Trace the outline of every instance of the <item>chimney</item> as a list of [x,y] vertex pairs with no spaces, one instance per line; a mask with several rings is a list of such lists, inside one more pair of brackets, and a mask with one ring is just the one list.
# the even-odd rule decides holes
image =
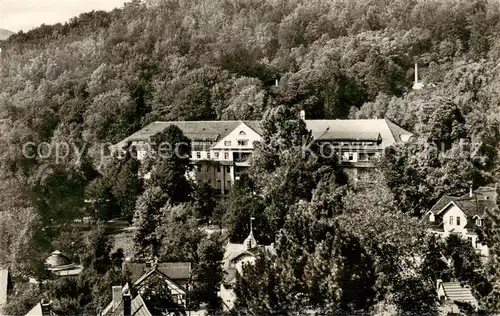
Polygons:
[[131,297],[130,292],[127,291],[127,293],[123,294],[123,316],[130,316],[132,315],[131,306]]
[[469,197],[471,197],[472,199],[473,195],[473,189],[471,185],[469,188]]
[[112,286],[112,310],[115,310],[120,305],[122,298],[122,286]]
[[439,289],[440,284],[441,284],[444,282],[440,279],[438,279],[436,283],[436,289]]
[[305,120],[305,114],[306,116],[305,111],[306,110],[301,110],[300,113],[300,118],[301,120]]

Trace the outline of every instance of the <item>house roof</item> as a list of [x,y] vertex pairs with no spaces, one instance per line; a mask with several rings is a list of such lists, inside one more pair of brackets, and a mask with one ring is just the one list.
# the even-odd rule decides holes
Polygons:
[[[398,143],[407,141],[413,134],[399,127],[387,119],[361,119],[359,120],[305,120],[306,126],[312,133],[313,137],[324,139],[367,140],[376,140],[380,137],[382,141],[381,146],[384,147]],[[148,141],[150,137],[163,130],[171,125],[175,125],[179,127],[187,137],[193,140],[200,140],[217,141],[225,137],[233,130],[243,122],[261,136],[262,132],[260,121],[178,121],[162,122],[158,121],[150,124],[116,144],[115,147],[121,147],[131,141]]]
[[380,133],[376,132],[340,132],[342,131],[332,132],[328,131],[320,134],[315,139],[324,140],[340,140],[371,141],[377,141],[381,140]]
[[236,268],[230,267],[228,267],[224,269],[225,273],[224,275],[223,284],[230,284],[235,282],[237,274],[237,272]]
[[26,315],[27,316],[57,316],[57,314],[51,310],[49,304],[44,304],[41,302],[40,302],[32,308]]
[[450,300],[463,303],[467,303],[473,305],[478,305],[476,298],[472,294],[470,287],[466,286],[462,286],[459,282],[445,282],[440,284],[443,288],[447,299]]
[[[189,280],[191,276],[191,262],[161,262],[157,264],[157,269],[169,278],[175,281],[184,280]],[[136,281],[142,276],[149,271],[153,269],[153,267],[148,267],[148,264],[144,262],[123,262],[123,270],[127,271],[131,274],[131,278],[132,282]]]
[[335,138],[346,137],[346,140],[350,139],[369,140],[378,138],[379,133],[382,141],[381,146],[386,147],[394,144],[404,142],[413,134],[399,127],[387,119],[360,119],[358,120],[306,120],[306,127],[311,130],[313,138],[320,138],[323,134],[327,133],[330,135],[339,135]]
[[465,215],[469,217],[478,216],[482,217],[486,210],[498,209],[496,202],[496,189],[489,187],[481,187],[472,192],[472,197],[470,193],[458,197],[448,196],[444,196],[429,210],[436,215],[438,215],[452,202],[460,208]]
[[[131,301],[131,315],[136,316],[152,316],[152,315],[147,306],[147,305],[141,295],[139,294],[132,300]],[[113,311],[112,316],[121,316],[123,315],[124,307],[122,303],[120,303],[119,307],[115,310]]]
[[443,209],[446,206],[452,201],[457,198],[449,196],[448,196],[442,196],[431,209],[430,211],[436,215],[440,213]]
[[133,283],[133,287],[135,288],[148,278],[155,273],[158,273],[168,280],[167,282],[168,282],[173,285],[171,286],[177,287],[180,292],[185,293],[187,289],[184,287],[175,282],[176,281],[172,279],[167,276],[167,275],[160,271],[158,266],[155,266],[155,267],[144,274],[138,279],[134,282]]
[[[114,312],[113,307],[113,302],[111,301],[104,309],[100,314],[102,316],[110,315],[110,313]],[[130,290],[129,284],[127,283],[122,289],[122,296]]]
[[146,141],[150,139],[150,137],[164,130],[169,126],[174,125],[178,127],[183,131],[184,135],[192,140],[197,140],[218,141],[226,136],[241,124],[244,123],[260,134],[261,133],[260,126],[260,122],[256,121],[173,121],[167,122],[157,121],[148,125],[137,132],[126,138],[116,145],[120,146],[130,141]]

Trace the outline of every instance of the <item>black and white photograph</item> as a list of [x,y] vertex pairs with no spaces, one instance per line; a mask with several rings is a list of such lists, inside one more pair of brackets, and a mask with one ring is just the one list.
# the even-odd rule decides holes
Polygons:
[[500,0],[0,0],[0,316],[500,316],[500,27]]

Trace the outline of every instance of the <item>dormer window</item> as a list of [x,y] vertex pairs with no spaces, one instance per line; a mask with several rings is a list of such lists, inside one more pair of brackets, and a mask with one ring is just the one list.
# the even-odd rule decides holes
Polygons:
[[433,213],[431,213],[429,217],[429,221],[431,222],[435,222],[435,217]]

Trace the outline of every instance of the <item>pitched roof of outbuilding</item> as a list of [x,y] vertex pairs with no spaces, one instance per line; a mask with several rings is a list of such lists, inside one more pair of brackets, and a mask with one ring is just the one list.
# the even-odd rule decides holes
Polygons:
[[472,305],[477,305],[478,303],[476,299],[472,294],[470,287],[461,285],[460,282],[443,282],[442,285],[447,299],[458,302],[471,304]]

